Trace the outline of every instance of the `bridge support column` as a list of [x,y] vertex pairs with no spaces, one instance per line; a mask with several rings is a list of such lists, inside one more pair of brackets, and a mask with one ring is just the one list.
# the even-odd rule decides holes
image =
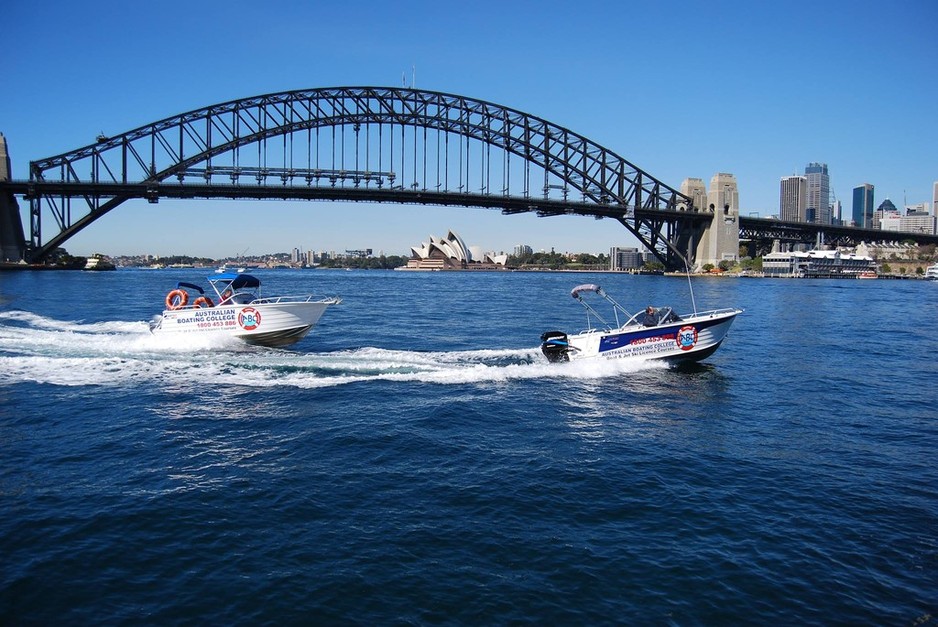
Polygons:
[[703,232],[697,245],[695,270],[700,270],[705,264],[712,264],[715,268],[724,260],[735,264],[739,259],[739,208],[737,182],[732,174],[718,173],[711,180],[707,198],[708,204],[705,210],[713,213],[713,220]]
[[[10,194],[0,194],[0,262],[18,262],[23,260],[25,253],[25,238],[19,208],[14,195]],[[11,167],[5,138],[0,132],[0,181],[9,181],[11,177]]]

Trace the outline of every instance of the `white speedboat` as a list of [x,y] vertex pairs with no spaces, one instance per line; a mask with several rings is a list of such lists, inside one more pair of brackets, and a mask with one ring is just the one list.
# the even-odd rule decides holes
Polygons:
[[[260,280],[249,274],[224,273],[207,279],[215,296],[208,295],[199,285],[181,282],[167,294],[165,301],[166,309],[149,324],[153,334],[189,333],[198,334],[217,334],[235,337],[251,344],[266,346],[285,346],[293,344],[306,336],[319,320],[328,306],[339,304],[342,300],[337,297],[317,299],[310,295],[296,296],[260,297]],[[190,303],[190,291],[199,294]]]
[[924,277],[927,281],[928,280],[938,281],[938,263],[932,265],[927,268]]
[[[670,307],[651,307],[632,315],[595,284],[584,284],[574,288],[570,295],[586,308],[588,327],[593,319],[602,324],[602,328],[591,328],[572,335],[561,331],[548,331],[541,335],[542,351],[549,361],[555,362],[594,358],[607,359],[661,359],[677,362],[702,360],[714,353],[723,341],[734,319],[743,310],[733,308],[677,315]],[[615,323],[608,322],[582,297],[583,293],[594,293],[605,299],[612,307]]]

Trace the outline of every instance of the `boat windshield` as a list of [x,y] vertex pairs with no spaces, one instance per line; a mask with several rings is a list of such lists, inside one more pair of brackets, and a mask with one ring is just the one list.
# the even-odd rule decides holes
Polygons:
[[639,325],[648,327],[682,321],[681,317],[675,313],[671,307],[653,307],[653,313],[649,313],[645,309],[640,311],[629,319],[625,326],[634,325]]
[[231,273],[222,273],[207,279],[218,297],[220,304],[247,304],[259,298],[260,280],[251,275]]

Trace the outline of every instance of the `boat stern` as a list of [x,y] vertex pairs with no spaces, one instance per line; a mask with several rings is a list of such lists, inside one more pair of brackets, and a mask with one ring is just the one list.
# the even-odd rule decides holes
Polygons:
[[569,361],[569,344],[567,334],[561,331],[547,331],[541,335],[541,350],[550,363]]

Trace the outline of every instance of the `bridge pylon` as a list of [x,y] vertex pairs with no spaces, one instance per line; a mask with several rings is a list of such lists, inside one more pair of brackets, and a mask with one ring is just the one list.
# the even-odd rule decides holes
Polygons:
[[[712,214],[712,221],[699,231],[699,236],[696,240],[695,270],[700,270],[705,264],[711,264],[716,267],[725,260],[735,264],[739,259],[739,203],[737,182],[734,175],[726,173],[717,173],[711,178],[709,190],[706,195],[707,201],[702,210]],[[699,181],[702,187],[701,179],[686,179],[681,191],[692,197],[700,195],[699,187],[685,191],[684,186],[694,181]]]
[[[0,193],[0,262],[18,262],[23,260],[25,255],[25,237],[18,205],[13,192]],[[6,138],[0,132],[0,182],[11,180],[12,169],[7,146]]]

